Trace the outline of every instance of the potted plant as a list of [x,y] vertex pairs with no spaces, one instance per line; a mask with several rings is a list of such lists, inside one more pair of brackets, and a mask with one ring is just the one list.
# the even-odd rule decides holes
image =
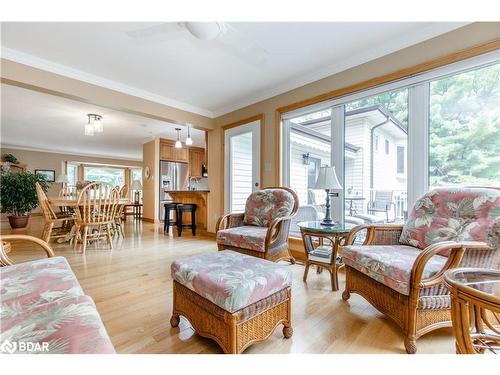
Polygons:
[[23,228],[27,226],[31,211],[39,205],[37,196],[35,183],[39,182],[43,190],[47,193],[49,184],[42,175],[36,175],[28,171],[24,171],[16,173],[9,171],[2,171],[0,174],[0,212],[8,215],[9,222],[12,228]]

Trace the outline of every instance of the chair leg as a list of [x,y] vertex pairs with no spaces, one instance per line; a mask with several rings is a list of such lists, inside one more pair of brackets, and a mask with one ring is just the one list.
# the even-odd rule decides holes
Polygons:
[[404,340],[404,343],[406,351],[409,354],[414,354],[417,352],[416,339],[409,336],[406,336]]
[[195,236],[196,234],[196,216],[195,211],[194,209],[191,213],[191,218],[192,224],[191,222],[192,228],[192,235]]
[[303,277],[303,281],[306,282],[307,280],[307,278],[309,270],[310,265],[307,261],[306,263]]
[[108,244],[110,247],[110,249],[113,249],[112,238],[111,240],[111,235],[110,230],[111,232],[111,227],[110,223],[107,223],[106,226],[106,235]]
[[76,250],[78,243],[78,241],[80,237],[80,226],[75,224],[75,236],[73,240],[74,241],[73,245],[73,249]]
[[181,210],[177,210],[177,215],[176,219],[177,223],[177,228],[178,236],[181,237],[182,233],[183,218],[183,214]]
[[88,230],[89,229],[88,226],[85,226],[83,230],[82,251],[84,255],[86,251],[87,242]]
[[336,291],[339,289],[338,286],[338,275],[335,269],[336,268],[334,268],[330,270],[330,274],[332,291]]
[[54,223],[52,222],[50,222],[46,224],[46,227],[44,231],[45,232],[44,241],[48,243],[50,243],[49,242],[51,238],[51,233],[53,229]]

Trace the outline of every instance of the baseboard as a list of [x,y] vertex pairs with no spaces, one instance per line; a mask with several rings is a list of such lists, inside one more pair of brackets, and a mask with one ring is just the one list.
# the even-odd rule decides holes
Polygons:
[[155,219],[143,217],[142,220],[142,221],[151,223],[156,224],[160,223],[161,222],[157,219]]

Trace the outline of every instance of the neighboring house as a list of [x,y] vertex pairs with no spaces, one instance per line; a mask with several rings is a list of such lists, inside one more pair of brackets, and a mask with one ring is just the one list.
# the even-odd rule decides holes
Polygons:
[[[345,135],[346,139],[345,164],[345,186],[347,196],[356,196],[366,198],[363,202],[357,204],[358,213],[366,213],[367,202],[373,199],[375,190],[390,190],[394,192],[393,200],[397,209],[396,216],[402,216],[406,206],[407,166],[406,154],[407,150],[407,128],[387,111],[383,106],[372,106],[354,110],[346,113]],[[291,163],[290,184],[297,192],[302,205],[312,203],[307,190],[314,188],[318,168],[322,165],[330,165],[330,115],[316,119],[299,122],[293,122],[290,135],[291,153]]]

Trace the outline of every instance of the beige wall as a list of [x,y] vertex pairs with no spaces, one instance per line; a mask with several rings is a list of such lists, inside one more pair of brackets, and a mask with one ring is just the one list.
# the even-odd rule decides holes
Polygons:
[[[276,110],[281,107],[335,90],[420,64],[439,57],[448,55],[500,37],[500,23],[475,23],[369,62],[260,102],[216,118],[216,126],[220,127],[261,113],[265,115],[264,125],[262,130],[263,140],[262,167],[266,162],[271,164],[271,171],[262,171],[262,186],[274,186],[278,184],[277,177],[278,159],[276,117]],[[214,231],[216,218],[223,213],[223,203],[222,199],[223,183],[222,178],[217,178],[224,167],[222,137],[219,131],[211,131],[209,137],[210,181],[210,187],[211,191],[220,193],[210,195],[209,204],[211,211],[209,215],[209,231]]]

